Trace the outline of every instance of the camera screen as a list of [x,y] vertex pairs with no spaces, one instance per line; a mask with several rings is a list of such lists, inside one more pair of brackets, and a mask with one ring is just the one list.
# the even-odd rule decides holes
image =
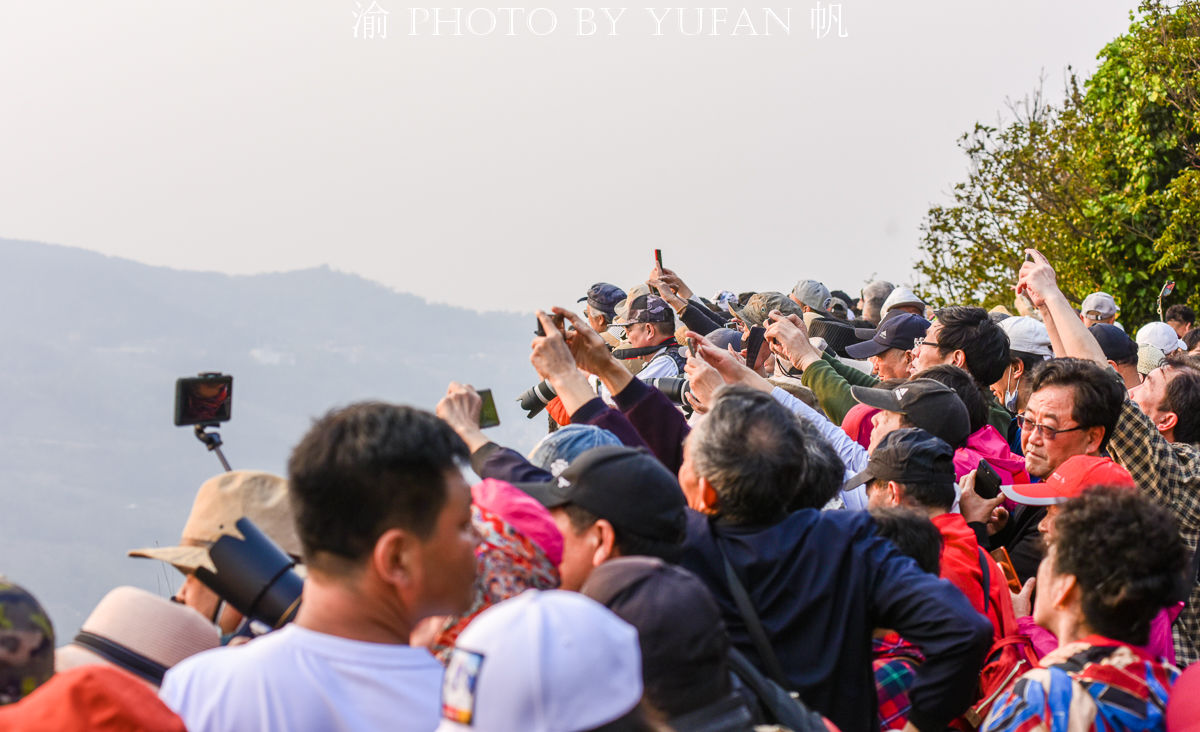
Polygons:
[[232,376],[216,374],[197,377],[180,378],[176,382],[175,412],[174,423],[178,426],[224,422],[231,418],[232,393]]

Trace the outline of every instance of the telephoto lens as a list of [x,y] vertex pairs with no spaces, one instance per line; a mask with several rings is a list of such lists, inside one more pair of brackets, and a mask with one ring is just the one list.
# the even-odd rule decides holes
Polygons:
[[278,628],[293,620],[300,604],[303,580],[295,571],[296,562],[255,525],[249,518],[243,517],[234,524],[240,535],[226,534],[220,537],[208,551],[216,571],[200,566],[195,572],[197,579],[248,618],[261,622],[272,628]]
[[686,397],[691,391],[689,379],[681,377],[661,377],[646,380],[648,384],[658,389],[673,402],[681,407],[685,414],[691,414],[694,409]]
[[527,412],[527,418],[531,419],[543,411],[547,404],[557,396],[553,387],[546,381],[542,381],[522,393],[517,400],[522,408]]

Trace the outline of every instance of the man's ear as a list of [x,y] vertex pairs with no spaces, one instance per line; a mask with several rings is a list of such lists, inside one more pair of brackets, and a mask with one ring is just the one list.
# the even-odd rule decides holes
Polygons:
[[1024,361],[1020,359],[1016,359],[1010,366],[1011,370],[1010,377],[1013,383],[1018,382],[1025,372],[1025,366]]
[[415,580],[419,579],[420,565],[419,557],[421,549],[420,543],[413,534],[399,528],[392,528],[384,532],[375,543],[372,553],[372,568],[382,581],[398,588],[406,588],[412,585]]
[[1081,591],[1077,579],[1073,574],[1059,577],[1059,580],[1052,589],[1052,600],[1054,608],[1069,609],[1081,602]]
[[1105,433],[1105,428],[1101,426],[1094,426],[1086,429],[1088,440],[1086,454],[1092,455],[1098,452]]
[[605,519],[599,519],[589,528],[589,532],[596,536],[597,540],[592,556],[592,566],[599,566],[609,559],[618,556],[619,552],[615,546],[615,531],[610,522]]
[[905,494],[904,487],[895,481],[889,481],[886,488],[889,506],[901,506]]
[[951,364],[960,368],[966,370],[965,352],[960,349],[956,349],[951,356]]
[[1156,423],[1156,428],[1161,432],[1167,432],[1174,429],[1178,421],[1178,415],[1173,412],[1166,412],[1159,422]]
[[717,493],[712,485],[707,478],[700,476],[698,479],[700,492],[699,497],[701,506],[696,507],[700,512],[712,514],[718,512],[719,508],[719,498]]

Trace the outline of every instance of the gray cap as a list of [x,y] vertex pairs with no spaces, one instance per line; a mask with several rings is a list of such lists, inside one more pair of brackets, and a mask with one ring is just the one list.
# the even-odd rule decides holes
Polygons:
[[1115,316],[1120,309],[1112,295],[1104,292],[1095,292],[1090,294],[1084,299],[1080,309],[1083,316],[1090,320],[1097,321]]
[[1054,356],[1050,338],[1046,326],[1041,322],[1033,318],[1025,316],[1007,317],[998,323],[999,327],[1009,336],[1010,350],[1042,357],[1048,359]]
[[820,312],[827,312],[831,303],[831,292],[824,284],[815,280],[801,280],[792,289],[791,295],[802,304]]

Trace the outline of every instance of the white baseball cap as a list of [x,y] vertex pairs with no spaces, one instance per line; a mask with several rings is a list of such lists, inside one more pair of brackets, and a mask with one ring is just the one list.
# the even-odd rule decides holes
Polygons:
[[1116,315],[1120,310],[1113,296],[1107,293],[1098,291],[1090,294],[1084,298],[1080,308],[1081,314],[1092,321],[1099,321]]
[[595,728],[623,717],[638,705],[643,693],[641,659],[637,630],[600,604],[578,593],[556,590],[530,590],[490,608],[478,615],[459,637],[451,651],[443,682],[441,732],[573,732]]
[[891,309],[901,305],[910,305],[919,307],[924,310],[926,303],[916,296],[914,292],[910,288],[902,286],[898,286],[889,294],[881,308],[880,319],[885,318]]
[[997,324],[1008,336],[1011,350],[1040,356],[1044,359],[1051,359],[1054,355],[1046,326],[1041,322],[1031,317],[1023,316],[1016,316],[1003,319]]
[[1177,350],[1187,350],[1186,343],[1179,338],[1177,332],[1167,323],[1160,321],[1155,321],[1142,326],[1137,332],[1135,340],[1139,345],[1150,345],[1159,349],[1165,356]]

